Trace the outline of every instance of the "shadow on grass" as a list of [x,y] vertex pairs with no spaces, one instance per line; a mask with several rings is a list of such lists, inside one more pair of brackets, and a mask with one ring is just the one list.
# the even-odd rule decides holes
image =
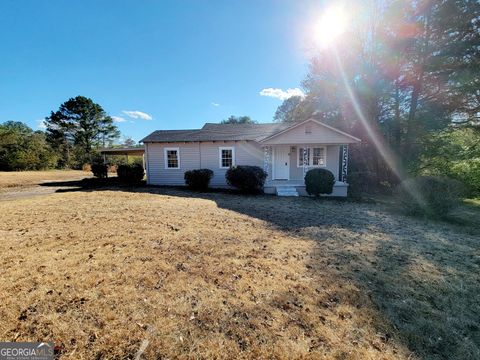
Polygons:
[[[439,222],[427,222],[386,212],[383,205],[363,204],[334,200],[316,200],[309,198],[280,198],[272,196],[253,196],[237,195],[235,191],[218,190],[206,193],[191,192],[182,188],[144,186],[132,187],[121,185],[115,180],[105,180],[71,181],[43,184],[43,186],[69,187],[58,191],[120,191],[166,195],[176,197],[199,198],[213,201],[220,207],[262,220],[274,227],[298,237],[314,240],[316,245],[307,260],[307,269],[320,285],[330,281],[338,283],[338,287],[318,290],[318,306],[352,309],[363,311],[378,334],[378,344],[373,344],[381,358],[382,346],[392,342],[405,346],[417,356],[423,359],[480,359],[480,240],[477,232],[465,233],[461,227]],[[346,321],[356,310],[344,310],[338,313],[340,321]],[[293,293],[286,292],[278,296],[289,300]],[[302,294],[295,294],[296,301],[301,298]]]

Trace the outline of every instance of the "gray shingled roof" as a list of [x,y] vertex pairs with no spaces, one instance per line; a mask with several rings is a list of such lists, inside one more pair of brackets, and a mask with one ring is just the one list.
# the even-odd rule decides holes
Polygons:
[[280,131],[290,126],[289,124],[275,123],[253,124],[222,124],[206,123],[201,129],[183,130],[159,130],[155,131],[140,141],[145,142],[184,142],[219,141],[233,141],[248,140],[259,141]]

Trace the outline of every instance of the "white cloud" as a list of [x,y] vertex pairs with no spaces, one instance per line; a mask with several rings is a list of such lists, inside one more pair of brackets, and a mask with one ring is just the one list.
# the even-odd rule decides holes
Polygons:
[[220,104],[215,102],[211,102],[211,105],[215,107],[219,107],[220,105]]
[[284,90],[277,88],[266,88],[262,90],[258,93],[262,96],[265,96],[277,98],[281,100],[285,100],[291,97],[295,96],[299,96],[304,97],[305,95],[303,91],[301,89],[297,88],[290,88],[286,90]]
[[118,116],[111,116],[114,122],[120,123],[122,122],[126,122],[126,119],[122,117]]
[[44,119],[38,119],[37,121],[36,119],[37,127],[37,128],[41,130],[45,130],[47,127]]
[[130,111],[124,110],[123,113],[129,117],[136,119],[147,120],[152,120],[153,118],[152,116],[146,113],[139,111]]

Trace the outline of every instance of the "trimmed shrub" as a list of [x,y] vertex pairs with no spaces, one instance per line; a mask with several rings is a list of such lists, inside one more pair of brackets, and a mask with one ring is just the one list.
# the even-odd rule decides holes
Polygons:
[[261,168],[257,166],[235,166],[228,169],[225,175],[227,183],[232,186],[246,193],[263,193],[263,189],[265,181],[267,177],[267,173]]
[[305,176],[305,180],[306,190],[309,195],[314,195],[318,197],[322,194],[331,194],[333,191],[333,187],[335,182],[335,178],[333,173],[326,169],[322,169],[316,168],[308,171]]
[[138,164],[129,164],[127,165],[119,165],[117,169],[117,174],[120,181],[131,184],[136,184],[140,183],[143,179],[144,175],[144,170],[142,165]]
[[409,215],[421,215],[434,218],[439,218],[443,217],[456,207],[460,205],[460,198],[464,191],[463,184],[458,181],[449,178],[432,176],[420,176],[422,177],[411,178],[404,181],[396,188],[396,202],[402,211]]
[[203,191],[208,189],[210,181],[214,174],[212,170],[208,169],[199,169],[195,170],[190,170],[185,172],[184,177],[186,185],[192,190]]
[[92,164],[91,166],[91,170],[94,176],[98,178],[107,178],[107,173],[108,169],[107,165],[103,164]]

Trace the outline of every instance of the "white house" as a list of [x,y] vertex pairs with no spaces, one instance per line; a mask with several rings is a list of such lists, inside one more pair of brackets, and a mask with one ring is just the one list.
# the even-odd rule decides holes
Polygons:
[[159,185],[184,185],[184,173],[188,170],[207,168],[215,172],[210,184],[213,187],[228,187],[224,176],[229,167],[239,165],[252,165],[262,167],[268,175],[265,185],[265,192],[281,195],[305,195],[304,176],[309,169],[319,167],[328,169],[335,175],[336,179],[332,196],[347,196],[347,185],[346,181],[349,144],[360,142],[360,139],[313,119],[309,119],[300,123],[290,124],[279,123],[259,124],[219,124],[207,123],[201,129],[189,130],[163,130],[155,131],[141,140],[145,145],[145,161],[148,184]]

